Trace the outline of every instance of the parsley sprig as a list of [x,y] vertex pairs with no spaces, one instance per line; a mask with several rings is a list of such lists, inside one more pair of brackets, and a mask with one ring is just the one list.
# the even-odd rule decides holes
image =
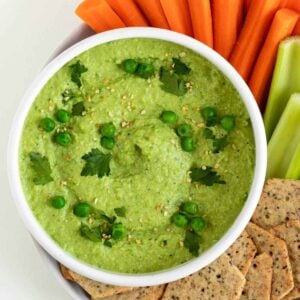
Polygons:
[[190,176],[192,182],[197,182],[203,184],[207,186],[211,186],[214,184],[223,184],[227,183],[225,181],[221,179],[221,177],[212,167],[208,166],[207,165],[205,169],[201,168],[193,168],[189,171],[191,171]]
[[35,174],[33,181],[36,185],[44,185],[52,181],[53,181],[53,179],[51,175],[51,169],[50,164],[47,158],[48,157],[43,156],[39,153],[35,152],[30,152],[30,154],[31,166]]
[[104,176],[108,176],[110,173],[110,166],[111,154],[106,154],[102,153],[99,149],[95,148],[88,153],[81,157],[86,163],[84,167],[81,172],[81,176],[92,176],[96,175],[100,178]]

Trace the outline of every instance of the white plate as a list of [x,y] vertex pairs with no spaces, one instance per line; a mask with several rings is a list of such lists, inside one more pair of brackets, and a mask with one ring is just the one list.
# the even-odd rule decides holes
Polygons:
[[[57,261],[51,256],[33,239],[35,245],[42,259],[51,271],[57,280],[61,285],[74,300],[88,300],[89,298],[78,285],[69,281],[65,280],[60,271],[59,265]],[[60,46],[56,50],[50,58],[49,60],[51,60],[60,53],[74,44],[94,34],[94,33],[87,25],[82,24],[72,32],[68,38],[64,40]]]

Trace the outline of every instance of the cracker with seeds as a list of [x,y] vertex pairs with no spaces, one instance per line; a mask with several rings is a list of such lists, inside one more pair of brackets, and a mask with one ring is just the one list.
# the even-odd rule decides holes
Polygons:
[[272,257],[273,261],[273,273],[272,280],[271,299],[277,300],[282,298],[286,295],[293,289],[294,285],[292,271],[289,259],[287,247],[284,241],[278,238],[272,234],[256,225],[252,223],[249,223],[246,228],[246,230],[256,246],[259,254],[260,253],[266,252]]
[[[163,294],[165,287],[165,285],[158,285],[160,286],[144,287],[138,288],[128,293],[124,293],[119,295],[110,296],[110,297],[103,298],[103,300],[157,300],[161,298]],[[92,300],[97,300],[100,298],[92,298]]]
[[266,229],[279,225],[287,221],[292,220],[300,220],[300,180],[269,179],[265,185],[264,189],[257,207],[252,219],[253,222],[263,228]]
[[272,257],[266,253],[263,253],[254,258],[246,276],[246,281],[244,289],[241,296],[240,300],[265,300],[270,299],[271,293],[272,269]]
[[233,245],[228,249],[226,253],[230,258],[232,263],[240,270],[243,275],[246,275],[257,250],[253,242],[250,238],[246,231],[243,231],[239,238],[235,241]]
[[109,285],[92,280],[85,277],[76,273],[71,270],[61,266],[63,277],[64,275],[67,280],[71,280],[75,282],[83,288],[92,298],[97,299],[101,299],[118,294],[124,293],[130,291],[134,290],[133,289],[132,287],[125,287]]
[[231,263],[228,255],[224,254],[208,266],[197,272],[185,278],[168,284],[164,294],[161,300],[186,299],[196,300],[199,299],[209,299],[236,300],[240,298],[245,282],[245,278],[238,268]]
[[279,225],[269,230],[273,234],[286,242],[293,273],[294,283],[294,288],[288,295],[283,298],[284,300],[288,300],[300,298],[300,220],[295,220],[289,221],[287,223]]

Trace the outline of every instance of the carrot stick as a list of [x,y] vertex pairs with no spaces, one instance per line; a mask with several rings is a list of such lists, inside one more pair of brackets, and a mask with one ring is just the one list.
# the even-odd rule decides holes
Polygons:
[[212,48],[213,46],[213,40],[212,19],[210,3],[210,0],[188,0],[192,24],[193,29],[194,37],[195,38]]
[[135,3],[134,0],[106,0],[106,1],[115,12],[121,19],[125,24],[127,26],[148,26],[148,24],[145,18]]
[[249,10],[252,0],[244,0],[244,5],[246,12]]
[[282,2],[281,7],[286,8],[287,8],[297,11],[299,14],[300,12],[300,1],[298,0],[282,0]]
[[278,46],[281,41],[292,33],[297,22],[299,18],[299,14],[292,10],[286,9],[279,9],[275,15],[268,34],[257,60],[251,76],[249,82],[249,86],[259,105],[262,110],[265,105],[264,101],[270,85],[271,77],[274,68]]
[[107,3],[105,0],[88,0],[83,2],[78,6],[76,10],[76,14],[96,32],[100,32],[116,28],[126,27],[123,22]]
[[214,49],[225,58],[228,59],[232,51],[234,45],[237,39],[240,25],[243,17],[243,0],[231,0],[226,3],[226,9],[224,6],[224,0],[212,0],[213,31],[214,33]]
[[139,7],[142,11],[152,26],[160,28],[169,29],[169,25],[165,16],[161,5],[160,0],[135,0]]
[[188,35],[192,36],[193,34],[191,21],[190,17],[188,4],[187,0],[160,0],[163,10],[168,22],[171,29],[178,32]]
[[231,64],[233,65],[244,79],[247,80],[250,74],[259,51],[262,45],[265,38],[274,15],[280,3],[280,0],[255,0],[250,6],[245,22],[238,39],[233,49],[230,59]]
[[296,25],[293,32],[293,35],[300,35],[300,20],[299,20]]

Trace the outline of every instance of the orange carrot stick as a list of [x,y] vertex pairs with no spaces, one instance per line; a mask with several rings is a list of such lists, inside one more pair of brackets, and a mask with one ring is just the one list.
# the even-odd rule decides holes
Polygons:
[[300,12],[300,1],[298,0],[282,0],[281,8],[282,7],[287,8],[297,11],[299,14]]
[[135,0],[139,7],[142,11],[152,26],[160,28],[169,29],[169,25],[165,16],[161,5],[160,0]]
[[300,35],[300,20],[299,20],[296,25],[293,32],[293,35]]
[[249,9],[251,4],[252,0],[244,0],[244,7],[246,12],[248,12]]
[[112,9],[105,0],[88,0],[83,2],[78,6],[76,10],[76,14],[96,32],[100,32],[112,29],[118,28],[125,27],[125,25],[119,17]]
[[193,29],[194,37],[195,38],[212,48],[213,46],[213,38],[212,19],[210,3],[210,0],[188,0],[192,24]]
[[127,26],[148,26],[148,24],[145,18],[139,9],[134,1],[135,0],[106,0],[107,2],[110,6],[112,8],[125,24]]
[[219,53],[225,58],[228,59],[232,51],[234,45],[237,39],[240,26],[243,16],[243,0],[231,0],[226,3],[226,7],[224,7],[224,0],[212,0],[213,31],[214,33],[214,49]]
[[188,4],[187,0],[160,0],[164,13],[167,19],[169,25],[172,30],[185,34],[192,36],[193,34],[191,21],[190,17]]
[[238,39],[233,49],[230,59],[231,64],[233,65],[244,79],[247,80],[252,70],[254,64],[264,40],[268,31],[274,15],[280,3],[280,0],[255,0],[250,6],[245,22]]
[[295,26],[299,18],[299,14],[293,10],[287,9],[279,9],[275,15],[266,39],[256,62],[253,72],[249,81],[249,86],[259,105],[262,110],[264,107],[264,101],[270,84],[272,72],[274,68],[278,46],[281,41],[282,40],[292,34]]

